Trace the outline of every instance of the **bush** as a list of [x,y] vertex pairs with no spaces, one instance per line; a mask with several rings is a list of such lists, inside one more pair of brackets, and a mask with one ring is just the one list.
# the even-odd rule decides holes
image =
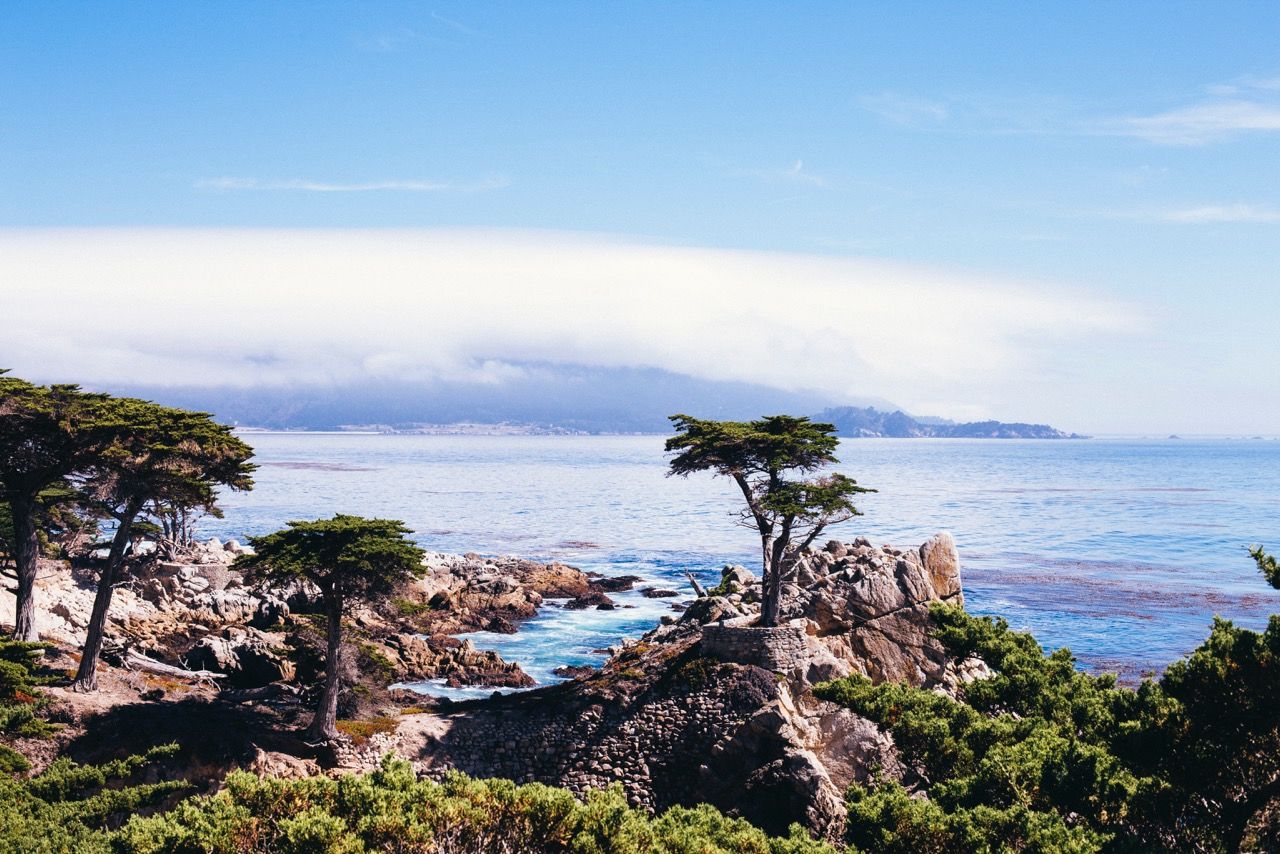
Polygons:
[[371,737],[376,734],[392,733],[396,731],[398,724],[394,719],[382,716],[367,720],[339,720],[336,725],[339,732],[349,737],[356,746],[361,746]]
[[188,786],[182,781],[144,784],[129,784],[139,773],[156,761],[176,753],[177,745],[168,745],[137,756],[100,765],[79,765],[65,758],[57,760],[41,774],[26,780],[0,775],[0,851],[30,852],[94,852],[111,850],[109,829],[119,825],[142,808],[158,804]]
[[[2,639],[0,643],[0,736],[43,737],[52,732],[54,727],[38,715],[49,701],[37,687],[49,683],[52,679],[37,675],[36,669],[48,644]],[[0,770],[25,770],[25,763],[15,769],[15,759],[0,751]],[[8,754],[14,751],[3,748]]]
[[228,776],[224,789],[216,795],[191,799],[162,815],[132,820],[109,838],[116,851],[144,853],[178,851],[231,852],[342,852],[390,850],[400,852],[471,852],[494,851],[560,852],[709,854],[729,852],[768,854],[834,854],[834,849],[812,840],[797,829],[786,839],[770,838],[744,820],[726,817],[709,807],[674,809],[655,819],[627,805],[620,787],[590,792],[582,802],[565,790],[537,784],[517,785],[507,780],[477,780],[455,772],[439,783],[417,779],[408,763],[387,757],[375,773],[337,778],[317,777],[298,780],[263,779],[239,771]]
[[1146,681],[1137,689],[1118,687],[1113,675],[1093,676],[1078,671],[1068,649],[1046,654],[1030,634],[1012,632],[1003,620],[967,615],[961,609],[938,605],[932,611],[940,642],[956,657],[978,656],[992,668],[993,676],[964,685],[958,698],[894,683],[875,685],[861,676],[818,685],[814,693],[865,716],[891,732],[903,758],[918,779],[874,782],[849,789],[847,842],[866,852],[1022,851],[1119,852],[1240,850],[1244,844],[1267,850],[1280,791],[1275,774],[1280,761],[1280,616],[1261,634],[1216,621],[1210,638],[1190,657],[1171,666],[1159,682]]

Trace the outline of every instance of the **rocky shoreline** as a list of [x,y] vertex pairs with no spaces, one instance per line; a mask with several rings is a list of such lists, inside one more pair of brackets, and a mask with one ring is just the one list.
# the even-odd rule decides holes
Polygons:
[[[350,618],[351,643],[340,665],[350,687],[341,706],[352,736],[334,750],[314,749],[290,734],[307,718],[323,655],[313,592],[302,588],[268,591],[247,588],[230,564],[241,548],[237,543],[204,543],[181,563],[141,559],[113,603],[108,625],[110,674],[118,690],[93,698],[53,689],[69,727],[60,748],[91,759],[135,751],[164,734],[168,713],[179,730],[200,714],[222,738],[182,760],[212,780],[232,766],[288,775],[371,768],[389,750],[412,761],[421,774],[437,777],[449,770],[564,786],[578,793],[617,782],[633,803],[651,810],[706,801],[779,833],[795,820],[821,836],[835,838],[843,821],[842,790],[873,772],[906,777],[889,738],[871,723],[812,695],[813,684],[855,673],[948,691],[986,671],[979,661],[951,661],[930,634],[932,603],[963,604],[958,555],[951,537],[942,533],[916,549],[834,542],[802,554],[791,573],[783,628],[752,629],[759,610],[760,581],[743,567],[725,567],[720,583],[642,637],[613,647],[602,667],[565,669],[563,683],[491,699],[451,702],[391,687],[399,683],[442,679],[446,684],[530,688],[534,682],[518,665],[453,634],[478,630],[513,632],[552,600],[566,607],[612,607],[609,593],[634,588],[643,579],[593,577],[571,566],[506,557],[429,554],[426,573],[381,609],[360,608]],[[40,584],[49,615],[41,628],[47,639],[75,647],[93,596],[65,566],[50,565]],[[158,677],[150,663],[175,669]],[[676,592],[650,588],[660,599]]]

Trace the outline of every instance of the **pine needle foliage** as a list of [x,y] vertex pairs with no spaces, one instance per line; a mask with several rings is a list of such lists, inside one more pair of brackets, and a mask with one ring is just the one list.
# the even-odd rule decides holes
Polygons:
[[187,788],[187,783],[179,781],[135,783],[136,778],[155,763],[176,753],[178,745],[166,745],[141,755],[97,765],[82,765],[65,758],[58,759],[39,775],[25,779],[0,774],[0,852],[24,852],[28,854],[43,852],[84,852],[90,854],[113,851],[110,830],[135,816],[139,810],[156,805]]
[[773,838],[741,819],[729,818],[707,806],[671,809],[655,819],[627,805],[620,787],[594,791],[581,801],[565,790],[537,784],[518,785],[507,780],[477,780],[455,772],[440,782],[418,780],[409,763],[387,757],[377,771],[362,775],[283,780],[237,772],[228,776],[224,789],[214,796],[190,799],[166,814],[133,820],[111,838],[116,851],[146,853],[188,851],[230,854],[234,852],[476,852],[581,852],[585,854],[635,854],[739,852],[743,854],[834,854],[832,847],[812,840],[796,827],[788,838]]
[[1003,620],[969,615],[957,608],[937,604],[932,611],[937,636],[954,657],[983,659],[994,675],[964,685],[956,699],[938,692],[852,677],[818,685],[814,693],[863,715],[890,731],[911,773],[902,781],[885,779],[850,788],[847,842],[864,852],[1028,851],[1109,852],[1268,850],[1280,797],[1280,722],[1274,712],[1280,705],[1280,616],[1262,634],[1216,620],[1209,639],[1187,659],[1172,664],[1159,681],[1146,680],[1136,689],[1117,685],[1115,676],[1080,673],[1068,649],[1045,653],[1031,635],[1012,631]]

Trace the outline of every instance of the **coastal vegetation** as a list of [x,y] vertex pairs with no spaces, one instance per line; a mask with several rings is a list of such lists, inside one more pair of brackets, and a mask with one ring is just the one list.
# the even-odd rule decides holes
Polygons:
[[[603,705],[663,707],[645,736],[676,733],[681,715],[702,715],[691,729],[744,716],[748,755],[770,751],[762,732],[791,725],[793,687],[892,738],[847,789],[837,830],[816,841],[807,828],[775,821],[772,835],[734,813],[738,805],[657,806],[618,784],[623,768],[576,791],[431,769],[429,778],[390,753],[364,773],[283,775],[221,769],[202,795],[172,746],[144,740],[110,760],[78,763],[59,753],[59,730],[76,716],[54,706],[48,686],[95,689],[110,603],[142,532],[179,544],[194,513],[218,513],[217,490],[252,487],[252,449],[204,414],[0,376],[0,558],[13,569],[18,605],[13,638],[0,639],[0,851],[320,851],[829,852],[928,854],[956,851],[1115,852],[1280,851],[1280,615],[1258,632],[1217,619],[1203,645],[1135,687],[1082,671],[1068,649],[1046,652],[1031,635],[964,611],[953,540],[946,534],[908,552],[859,540],[812,548],[823,531],[858,514],[853,498],[870,491],[847,476],[817,473],[836,462],[834,426],[785,415],[735,423],[673,416],[670,475],[710,472],[733,480],[744,497],[739,519],[760,537],[762,578],[729,566],[718,586],[638,643],[623,648],[585,681],[573,723],[601,718]],[[407,717],[436,717],[422,708],[392,703],[387,687],[406,660],[436,655],[417,634],[397,634],[394,646],[372,632],[379,610],[402,620],[452,619],[460,631],[500,601],[517,617],[537,610],[529,591],[510,579],[538,575],[548,595],[599,593],[577,569],[515,561],[506,576],[493,563],[474,587],[451,569],[449,595],[409,589],[426,571],[425,557],[401,522],[339,514],[260,536],[229,567],[250,585],[282,594],[267,611],[244,607],[245,620],[279,628],[291,618],[289,642],[312,641],[316,654],[269,648],[258,634],[245,647],[271,665],[271,685],[224,692],[208,706],[289,696],[315,705],[304,748],[382,750]],[[697,617],[733,613],[772,627],[809,606],[816,632],[847,637],[887,616],[904,622],[873,630],[901,648],[881,651],[877,676],[845,675],[814,685],[781,666],[712,658]],[[43,556],[87,547],[86,533],[109,519],[113,528],[105,560],[96,561],[96,595],[74,675],[45,666],[51,646],[33,641],[36,571]],[[339,695],[368,689],[355,676],[379,682],[378,706],[339,722]],[[1266,582],[1280,589],[1278,562],[1259,545],[1249,552]],[[795,755],[780,750],[774,773],[807,774]],[[933,676],[911,679],[923,657],[911,657],[931,644]],[[292,731],[292,718],[226,717]],[[170,681],[137,694],[144,703],[182,685]],[[732,767],[729,758],[706,756],[708,777]],[[309,610],[290,617],[283,600],[293,591]],[[784,605],[782,591],[790,583],[810,598]],[[708,698],[736,672],[741,678],[722,698]],[[478,655],[455,640],[451,662]],[[215,658],[219,647],[210,632],[202,649]],[[567,703],[570,685],[545,696]],[[849,655],[873,654],[847,639]],[[514,703],[494,714],[518,716]],[[877,604],[869,615],[848,608]]]
[[675,453],[669,464],[669,474],[682,476],[705,471],[732,479],[742,493],[745,505],[739,516],[740,523],[755,530],[760,538],[763,585],[762,626],[777,626],[781,611],[783,586],[796,555],[811,546],[826,529],[860,514],[853,502],[855,495],[875,491],[858,485],[854,479],[838,473],[807,479],[797,478],[838,462],[834,452],[839,442],[832,424],[810,422],[809,418],[778,415],[747,422],[704,420],[680,414],[670,417],[677,433],[666,441],[666,451]]
[[270,584],[310,583],[319,590],[326,617],[327,652],[324,664],[325,680],[316,714],[308,732],[311,738],[322,742],[338,739],[337,714],[341,685],[342,621],[349,608],[358,602],[374,603],[388,600],[403,582],[423,574],[423,551],[407,539],[408,530],[401,522],[338,514],[331,519],[292,522],[283,530],[250,540],[255,552],[238,557],[234,566],[246,572],[249,579]]
[[163,747],[149,755],[102,766],[79,766],[65,761],[31,780],[0,779],[0,826],[6,831],[0,850],[32,852],[61,851],[154,854],[161,852],[203,852],[211,854],[391,851],[407,854],[471,854],[475,852],[580,852],[584,854],[622,854],[728,852],[739,854],[835,854],[835,848],[812,839],[797,827],[788,837],[772,838],[743,819],[727,817],[710,807],[674,808],[654,817],[628,805],[619,786],[597,790],[580,800],[564,790],[537,784],[517,785],[507,780],[477,780],[455,772],[438,782],[419,779],[407,762],[385,757],[380,768],[366,774],[286,780],[233,771],[217,794],[187,799],[170,810],[146,817],[128,815],[182,789],[181,783],[127,784],[141,770],[173,750]]
[[163,407],[143,400],[107,398],[102,404],[98,429],[110,440],[101,451],[70,475],[88,511],[112,519],[115,528],[106,560],[100,571],[94,605],[87,629],[83,652],[74,684],[78,690],[95,691],[97,665],[109,606],[135,527],[143,515],[165,518],[195,511],[221,515],[217,505],[218,487],[246,490],[252,487],[251,448],[232,434],[231,428],[215,423],[207,414]]
[[935,605],[936,636],[954,656],[980,658],[994,671],[992,677],[968,683],[957,698],[896,683],[875,684],[856,676],[816,686],[815,695],[840,704],[886,728],[914,772],[912,781],[882,780],[849,788],[847,842],[857,850],[880,852],[1023,851],[1119,852],[1275,850],[1280,843],[1280,723],[1273,711],[1280,706],[1280,615],[1260,634],[1216,619],[1210,637],[1189,657],[1171,664],[1159,681],[1145,681],[1135,689],[1117,685],[1115,676],[1083,674],[1066,648],[1046,654],[1032,635],[1011,631],[1003,620],[969,615],[959,608]]
[[0,488],[8,506],[2,533],[12,554],[16,581],[15,639],[37,642],[35,584],[43,545],[58,527],[82,533],[95,531],[100,520],[109,519],[115,524],[111,543],[98,577],[97,592],[75,684],[80,690],[93,691],[107,612],[127,550],[132,546],[136,525],[153,526],[145,517],[166,518],[194,511],[217,514],[217,488],[248,489],[252,487],[252,450],[225,426],[216,423],[206,414],[160,406],[148,401],[85,392],[74,385],[38,386],[0,372]]

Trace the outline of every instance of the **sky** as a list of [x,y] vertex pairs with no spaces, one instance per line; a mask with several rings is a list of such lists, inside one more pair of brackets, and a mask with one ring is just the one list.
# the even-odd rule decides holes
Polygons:
[[525,363],[644,367],[846,397],[884,397],[917,414],[1048,422],[1078,432],[1280,433],[1280,381],[1275,345],[1280,296],[1280,3],[873,4],[12,2],[0,30],[0,366],[39,381],[256,386],[389,378],[518,383]]

